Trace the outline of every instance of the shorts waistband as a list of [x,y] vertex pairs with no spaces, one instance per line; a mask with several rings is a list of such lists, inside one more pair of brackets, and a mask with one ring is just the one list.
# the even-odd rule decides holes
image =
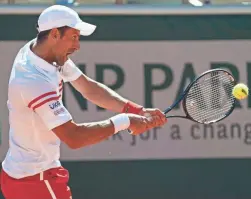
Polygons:
[[56,168],[49,169],[45,171],[43,171],[41,172],[32,176],[29,176],[18,179],[14,178],[10,176],[2,169],[2,173],[3,175],[7,175],[8,177],[9,178],[13,180],[26,181],[37,181],[52,180],[50,179],[55,178],[59,176],[56,174],[63,172],[67,174],[65,175],[68,175],[68,171],[62,167],[58,167]]

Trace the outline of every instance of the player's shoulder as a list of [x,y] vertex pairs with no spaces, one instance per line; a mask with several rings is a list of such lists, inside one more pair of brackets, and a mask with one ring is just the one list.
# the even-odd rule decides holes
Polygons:
[[[29,55],[27,55],[27,48],[29,48],[29,46],[23,46],[25,47],[21,48],[14,62],[9,81],[9,85],[8,89],[9,97],[14,102],[16,97],[21,96],[27,99],[28,100],[44,93],[51,92],[55,92],[56,91],[55,86],[54,78],[50,76],[41,70],[37,70],[39,69],[33,64],[35,63],[30,62]],[[30,45],[29,41],[26,45]]]
[[27,73],[15,74],[13,78],[10,78],[9,85],[16,85],[20,87],[20,88],[23,87],[27,89],[41,87],[52,85],[52,83],[50,79],[46,75],[38,73],[32,72],[31,73]]
[[24,91],[31,92],[36,92],[39,90],[52,87],[52,82],[50,77],[43,73],[38,71],[33,67],[31,67],[28,62],[27,64],[24,60],[24,62],[17,62],[14,66],[11,73],[9,81],[9,89]]
[[12,66],[12,70],[14,70],[16,74],[17,73],[23,73],[27,72],[31,70],[31,62],[29,61],[29,57],[28,53],[29,51],[29,47],[32,41],[30,41],[20,48],[15,58]]
[[30,87],[32,87],[50,83],[50,79],[48,75],[45,73],[37,69],[34,64],[31,60],[29,56],[29,48],[33,40],[31,40],[31,41],[25,44],[19,51],[14,61],[10,78],[9,84],[22,86],[23,85]]
[[20,62],[20,61],[25,59],[26,58],[28,54],[28,50],[30,46],[32,43],[33,41],[34,43],[35,39],[33,39],[29,41],[22,46],[17,53],[17,54],[15,58],[14,63],[15,65],[15,62]]

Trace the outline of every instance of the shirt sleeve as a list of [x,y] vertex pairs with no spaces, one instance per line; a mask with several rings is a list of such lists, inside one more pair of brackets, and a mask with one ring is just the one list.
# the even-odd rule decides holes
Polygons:
[[72,116],[71,115],[63,104],[60,93],[56,91],[56,87],[45,81],[35,81],[37,82],[32,82],[26,86],[22,86],[19,90],[21,94],[23,101],[27,107],[36,113],[42,119],[44,123],[48,128],[50,130],[71,120]]
[[77,67],[71,59],[68,59],[62,67],[60,73],[61,76],[64,82],[70,82],[75,80],[82,75],[82,71]]

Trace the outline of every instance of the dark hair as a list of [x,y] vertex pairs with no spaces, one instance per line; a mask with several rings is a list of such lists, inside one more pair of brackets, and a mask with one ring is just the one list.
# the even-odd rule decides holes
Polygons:
[[[47,30],[45,31],[39,32],[37,35],[37,42],[41,42],[45,40],[45,38],[46,40],[51,30]],[[64,26],[56,29],[60,30],[59,31],[61,35],[62,36],[63,36],[65,32],[69,27],[68,26]],[[39,30],[39,27],[37,23],[36,25],[36,29]]]

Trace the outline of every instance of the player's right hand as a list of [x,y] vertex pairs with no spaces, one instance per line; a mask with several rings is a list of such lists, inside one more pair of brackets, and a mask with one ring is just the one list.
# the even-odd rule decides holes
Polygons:
[[130,120],[130,127],[129,125],[130,134],[135,135],[137,135],[145,132],[155,127],[158,127],[164,125],[164,123],[157,122],[159,121],[159,116],[156,115],[152,116],[148,116],[148,117],[132,114],[128,114],[128,116]]

